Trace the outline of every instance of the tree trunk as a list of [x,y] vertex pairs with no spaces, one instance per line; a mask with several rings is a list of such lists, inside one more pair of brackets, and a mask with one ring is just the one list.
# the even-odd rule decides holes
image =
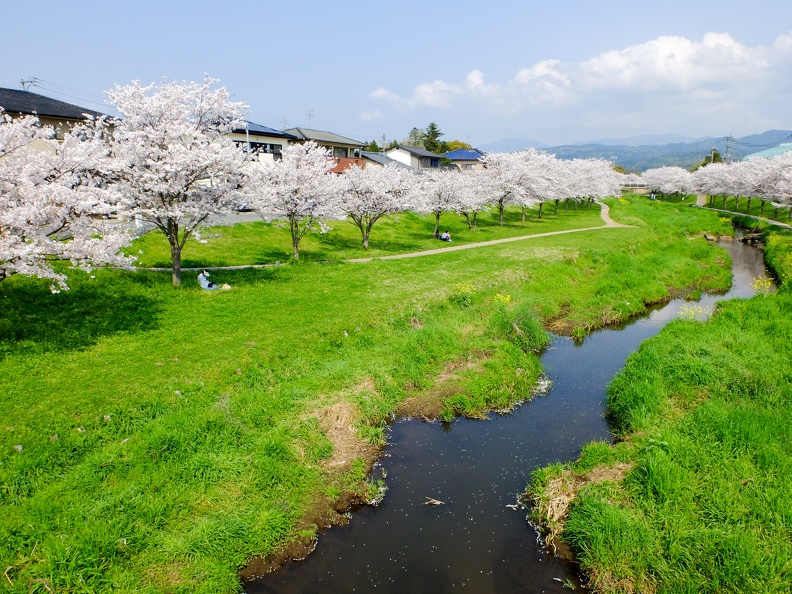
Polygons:
[[553,214],[554,216],[557,215],[558,211],[559,199],[555,199],[554,202],[554,210]]
[[574,210],[577,211],[578,209],[578,200],[574,200]]
[[760,215],[764,216],[765,212],[765,200],[761,199],[763,200],[760,200],[761,207],[760,208]]
[[369,250],[369,234],[368,232],[364,232],[363,237],[363,246],[365,250]]
[[778,212],[779,208],[777,205],[775,208],[773,219],[777,219],[778,217]]
[[725,211],[726,208],[727,196],[725,195],[723,195],[723,202],[722,207]]
[[540,201],[539,204],[538,219],[540,219],[542,218],[543,206],[543,201]]
[[750,213],[751,201],[751,197],[749,196],[747,200],[747,202],[746,213],[749,214]]
[[568,210],[569,198],[566,198],[565,201],[565,212],[569,211]]
[[293,259],[296,261],[300,260],[299,259],[299,243],[300,239],[298,234],[293,234],[292,238],[293,250]]
[[299,261],[299,244],[300,240],[299,225],[299,220],[294,218],[290,218],[290,229],[292,238],[293,254],[293,258],[295,261]]
[[435,219],[434,237],[438,237],[439,227],[439,223],[442,212],[435,212]]
[[178,287],[181,286],[181,249],[178,243],[178,237],[176,242],[171,242],[172,271],[172,279],[173,285]]
[[504,223],[504,206],[503,201],[499,201],[499,226],[503,227]]
[[524,224],[526,217],[526,206],[524,205],[522,205],[522,211],[521,220]]

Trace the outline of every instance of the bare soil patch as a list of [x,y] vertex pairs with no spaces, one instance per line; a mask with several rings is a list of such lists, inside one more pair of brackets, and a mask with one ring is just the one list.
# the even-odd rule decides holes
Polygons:
[[426,390],[407,397],[401,402],[396,412],[397,416],[417,418],[429,421],[438,420],[445,407],[445,400],[459,393],[464,390],[463,374],[467,371],[481,369],[483,362],[487,360],[488,355],[484,353],[473,354],[474,358],[465,360],[448,362],[442,372],[438,375],[434,385]]
[[568,559],[573,559],[572,551],[557,537],[563,530],[569,506],[583,487],[590,484],[608,481],[619,483],[635,465],[630,463],[618,463],[612,466],[603,466],[597,467],[584,474],[580,474],[567,470],[558,477],[549,481],[544,490],[532,498],[533,505],[537,508],[542,527],[545,532],[544,538],[546,546],[553,549],[556,555]]

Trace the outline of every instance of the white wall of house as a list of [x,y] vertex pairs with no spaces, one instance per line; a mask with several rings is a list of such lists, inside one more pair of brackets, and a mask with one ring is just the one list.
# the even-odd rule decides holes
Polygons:
[[386,151],[387,156],[405,165],[418,169],[420,168],[420,164],[417,158],[413,157],[413,155],[407,151],[401,148],[393,148]]

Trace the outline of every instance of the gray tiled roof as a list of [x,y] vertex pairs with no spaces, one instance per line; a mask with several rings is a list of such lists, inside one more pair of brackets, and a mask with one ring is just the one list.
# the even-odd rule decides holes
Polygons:
[[32,92],[5,88],[0,88],[0,107],[9,113],[44,116],[72,120],[85,119],[85,114],[95,117],[105,115],[99,112],[47,97]]
[[329,132],[297,127],[283,131],[294,136],[301,140],[313,140],[318,143],[341,144],[356,147],[362,147],[365,143],[353,139]]
[[[419,157],[441,158],[441,155],[426,150],[415,146],[405,145],[398,145],[394,148],[399,148],[411,153]],[[393,148],[388,150],[394,150]]]

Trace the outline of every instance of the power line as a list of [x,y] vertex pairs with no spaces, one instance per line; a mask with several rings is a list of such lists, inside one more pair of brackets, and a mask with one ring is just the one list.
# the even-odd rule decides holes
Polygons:
[[30,86],[42,89],[50,93],[96,106],[106,111],[108,107],[106,103],[102,103],[66,93],[57,89],[50,88],[48,85],[57,86],[85,95],[87,97],[97,97],[99,96],[88,93],[46,81],[33,76],[31,79],[20,81],[24,90],[28,90]]

